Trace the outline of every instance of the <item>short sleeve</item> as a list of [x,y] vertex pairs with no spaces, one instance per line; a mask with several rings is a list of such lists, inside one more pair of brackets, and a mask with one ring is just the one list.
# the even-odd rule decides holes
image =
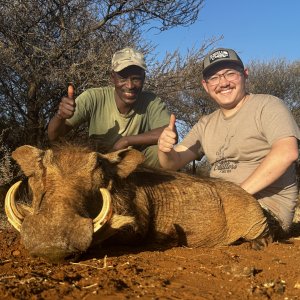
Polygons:
[[295,136],[299,141],[300,135],[299,128],[292,114],[283,101],[276,97],[270,96],[266,100],[263,104],[260,112],[260,116],[261,132],[265,137],[270,145],[271,145],[278,140],[286,137]]
[[183,139],[179,144],[184,146],[193,152],[199,158],[200,158],[204,155],[203,150],[201,144],[201,138],[203,135],[202,133],[201,118],[192,128],[189,132]]
[[151,102],[147,110],[149,127],[150,127],[150,130],[164,126],[168,125],[169,123],[170,118],[170,114],[167,108],[165,103],[158,97],[156,97],[154,101]]

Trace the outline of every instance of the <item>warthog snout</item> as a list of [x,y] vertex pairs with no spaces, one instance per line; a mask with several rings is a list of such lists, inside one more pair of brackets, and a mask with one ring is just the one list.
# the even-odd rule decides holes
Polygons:
[[92,241],[93,235],[93,223],[91,218],[84,218],[73,215],[70,223],[66,215],[65,217],[65,226],[61,226],[62,222],[56,219],[58,216],[49,222],[49,218],[41,214],[34,215],[27,216],[22,224],[21,229],[22,242],[32,256],[37,257],[42,257],[53,263],[58,263],[62,261],[75,261],[84,252],[88,249]]

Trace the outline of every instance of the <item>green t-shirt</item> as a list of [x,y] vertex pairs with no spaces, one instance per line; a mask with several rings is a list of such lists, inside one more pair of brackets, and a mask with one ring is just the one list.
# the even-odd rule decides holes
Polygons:
[[[74,116],[67,120],[68,125],[74,126],[78,126],[83,123],[87,122],[89,127],[89,136],[94,142],[99,152],[106,152],[110,151],[114,144],[123,136],[128,136],[140,134],[154,129],[160,127],[168,125],[170,116],[168,111],[164,102],[154,94],[150,92],[142,91],[132,109],[126,114],[121,114],[118,110],[114,96],[115,87],[109,86],[108,87],[88,89],[76,98],[76,108]],[[136,149],[143,151],[146,148],[141,146]]]

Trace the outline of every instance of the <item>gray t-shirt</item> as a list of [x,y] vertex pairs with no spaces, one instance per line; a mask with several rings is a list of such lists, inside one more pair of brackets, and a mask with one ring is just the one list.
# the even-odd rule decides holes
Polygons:
[[[203,116],[184,139],[181,143],[199,156],[204,153],[212,167],[210,173],[211,177],[221,178],[239,184],[245,180],[260,164],[265,157],[269,152],[273,143],[280,139],[291,136],[300,139],[300,131],[293,117],[288,109],[281,100],[271,95],[255,94],[250,94],[246,103],[232,116],[227,119],[219,109],[208,116]],[[295,163],[278,180],[263,190],[254,195],[259,201],[262,206],[270,210],[284,223],[283,227],[288,228],[291,224],[297,200],[298,192],[296,181]]]

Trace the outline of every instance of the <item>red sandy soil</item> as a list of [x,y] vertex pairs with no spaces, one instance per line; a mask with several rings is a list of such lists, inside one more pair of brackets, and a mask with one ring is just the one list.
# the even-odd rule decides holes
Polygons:
[[290,239],[283,243],[273,243],[263,250],[257,251],[251,249],[247,243],[240,245],[209,249],[194,249],[178,247],[162,251],[155,250],[118,247],[91,249],[79,262],[54,265],[47,263],[40,259],[34,259],[30,257],[20,242],[19,234],[8,224],[1,226],[0,233],[1,248],[0,253],[0,300],[17,299],[80,299],[85,300],[108,299],[151,299],[155,300],[166,299],[278,299],[283,300],[300,299],[300,228],[298,223],[294,223],[294,227]]

